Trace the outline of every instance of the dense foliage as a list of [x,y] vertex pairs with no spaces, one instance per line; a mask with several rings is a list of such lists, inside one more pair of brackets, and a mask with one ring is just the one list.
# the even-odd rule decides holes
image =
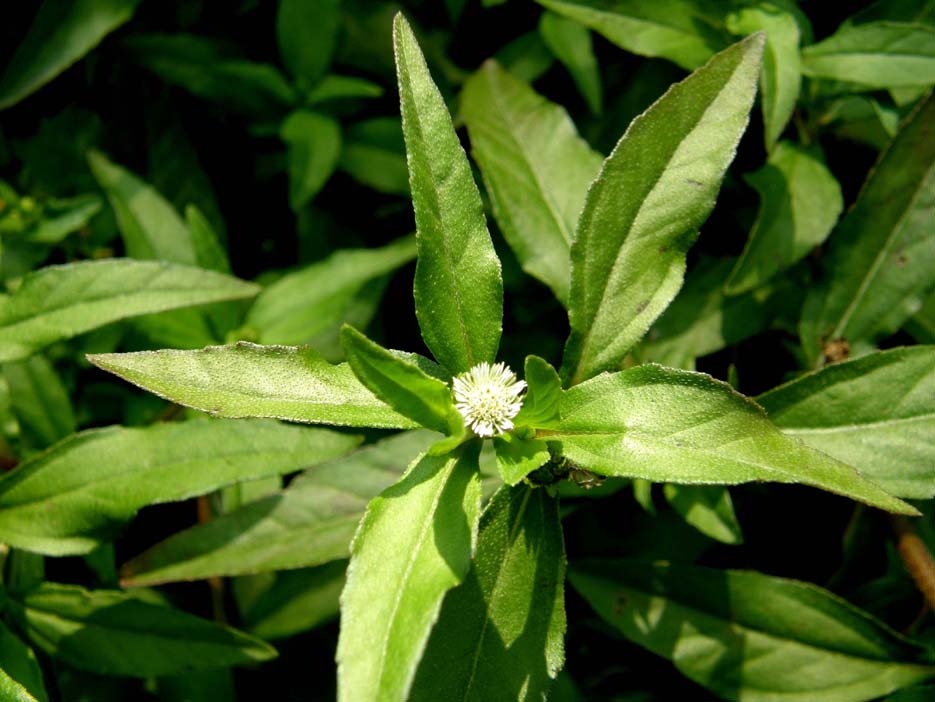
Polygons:
[[784,0],[447,0],[443,2],[49,0],[5,9],[0,59],[0,700],[44,702],[295,700],[741,700],[745,702],[917,702],[935,695],[935,185],[935,4],[930,0],[824,3]]

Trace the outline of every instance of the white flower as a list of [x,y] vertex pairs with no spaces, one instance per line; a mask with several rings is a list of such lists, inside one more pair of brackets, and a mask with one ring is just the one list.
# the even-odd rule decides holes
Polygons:
[[466,424],[480,437],[490,437],[499,435],[514,428],[512,420],[522,407],[522,393],[526,386],[525,381],[517,380],[514,373],[503,363],[491,364],[484,362],[457,376],[453,381],[453,391],[456,408],[464,418]]

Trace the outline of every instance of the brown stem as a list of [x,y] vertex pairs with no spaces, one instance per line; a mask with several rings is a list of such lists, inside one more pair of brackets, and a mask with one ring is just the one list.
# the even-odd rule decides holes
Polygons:
[[891,521],[897,540],[897,550],[907,570],[930,608],[935,609],[935,560],[925,544],[905,517],[891,516]]

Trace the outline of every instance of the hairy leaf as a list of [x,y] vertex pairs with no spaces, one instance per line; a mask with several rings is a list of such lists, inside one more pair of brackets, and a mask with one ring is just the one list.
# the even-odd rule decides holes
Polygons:
[[540,431],[540,437],[556,443],[559,453],[576,465],[599,474],[648,479],[657,482],[716,484],[735,484],[753,481],[800,483],[825,489],[893,512],[915,514],[915,510],[860,475],[856,470],[781,433],[769,422],[761,408],[726,385],[703,374],[648,365],[612,374],[603,374],[564,393],[561,404],[561,420],[554,430]]
[[605,370],[614,370],[678,292],[684,273],[686,252],[713,206],[720,184],[748,121],[760,68],[764,37],[760,32],[716,55],[707,65],[673,87],[633,122],[605,163],[588,194],[572,250],[572,271],[569,316],[571,328],[562,369],[565,382],[572,386]]
[[0,308],[0,361],[12,361],[24,358],[54,342],[72,337],[119,320],[152,313],[222,301],[252,297],[260,290],[257,286],[232,277],[196,268],[152,261],[135,261],[126,259],[81,262],[43,268],[26,276],[18,288]]
[[522,486],[513,488],[502,487],[489,501],[481,520],[477,552],[465,581],[447,595],[417,674],[410,700],[542,700],[564,661],[563,637],[565,628],[564,589],[565,554],[557,500],[544,489]]
[[394,20],[394,37],[403,129],[408,157],[411,190],[416,219],[418,256],[415,278],[416,313],[426,344],[438,361],[454,372],[462,372],[481,362],[495,360],[500,338],[502,313],[502,283],[499,263],[487,229],[481,200],[468,162],[455,132],[443,98],[434,84],[412,31],[400,13]]
[[414,462],[402,480],[371,501],[352,546],[352,558],[341,600],[341,629],[337,652],[338,670],[338,698],[341,702],[376,700],[406,700],[418,664],[446,592],[460,583],[468,572],[477,535],[480,506],[480,489],[476,442],[465,446],[455,455],[423,457]]
[[492,62],[488,62],[466,83],[462,96],[462,111],[470,136],[473,156],[478,162],[492,203],[494,216],[525,271],[550,286],[560,301],[567,304],[570,279],[570,248],[588,187],[600,168],[601,158],[577,133],[575,126],[563,108],[542,98],[526,84]]
[[0,536],[5,543],[48,555],[86,553],[110,538],[145,505],[179,500],[206,493],[232,483],[291,472],[347,453],[359,443],[359,438],[322,429],[290,426],[263,420],[244,422],[202,420],[137,428],[116,427],[88,430],[56,444],[53,448],[23,463],[17,470],[0,478]]
[[851,343],[869,340],[894,332],[920,308],[926,296],[935,286],[935,249],[932,245],[931,224],[935,211],[935,94],[930,94],[907,119],[868,177],[856,202],[831,236],[823,279],[810,289],[803,308],[800,332],[806,353],[817,365],[827,345],[844,340]]
[[399,414],[377,398],[359,382],[347,364],[332,365],[309,347],[261,346],[245,342],[232,345],[209,347],[200,350],[182,351],[169,350],[89,355],[88,359],[97,366],[168,400],[222,417],[266,417],[298,422],[388,428],[413,428],[415,423]]
[[268,644],[244,633],[132,594],[106,590],[89,591],[76,586],[51,583],[44,583],[8,606],[17,624],[39,648],[74,667],[100,674],[145,677],[178,673],[186,671],[261,662],[276,657],[276,651]]
[[751,290],[803,258],[827,238],[843,209],[843,198],[839,183],[825,165],[819,147],[805,148],[785,141],[778,144],[763,167],[746,177],[748,183],[756,189],[760,197],[760,209],[744,250],[725,284],[726,292],[734,295]]
[[812,702],[818,693],[822,702],[863,702],[935,675],[932,654],[838,597],[811,584],[740,571],[725,571],[675,564],[609,560],[582,563],[570,570],[570,582],[605,620],[637,644],[671,660],[678,670],[724,699],[754,702]]
[[311,468],[294,480],[286,490],[252,502],[203,524],[181,531],[127,562],[121,569],[122,584],[129,586],[152,585],[167,582],[249,574],[316,565],[348,557],[350,542],[370,500],[398,480],[405,468],[437,435],[424,429],[397,434],[341,458]]
[[935,84],[935,27],[922,24],[880,21],[854,25],[845,25],[832,36],[817,44],[804,48],[802,52],[803,72],[809,76],[857,84],[865,89],[894,88]]
[[757,401],[768,413],[771,421],[786,433],[840,460],[853,465],[892,494],[904,497],[926,499],[935,496],[935,446],[931,439],[935,430],[935,346],[919,346],[888,350],[830,366],[785,384],[758,397]]

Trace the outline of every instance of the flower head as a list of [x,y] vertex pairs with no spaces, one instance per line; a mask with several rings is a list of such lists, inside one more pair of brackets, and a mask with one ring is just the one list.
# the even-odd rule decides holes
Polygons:
[[525,382],[517,379],[514,373],[503,363],[492,364],[484,362],[455,377],[453,381],[453,391],[456,408],[463,417],[467,426],[479,436],[488,437],[499,435],[514,428],[512,420],[522,407],[522,393],[526,386]]

